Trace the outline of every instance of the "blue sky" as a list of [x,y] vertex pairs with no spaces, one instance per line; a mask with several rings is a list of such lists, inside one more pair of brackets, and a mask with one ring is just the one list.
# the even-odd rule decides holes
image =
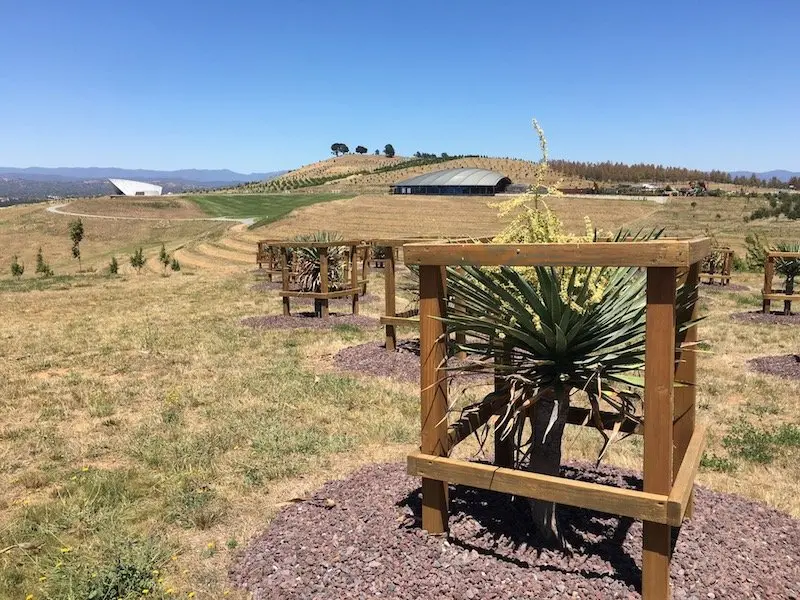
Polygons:
[[115,166],[133,168],[226,168],[250,172],[290,168],[328,156],[333,141],[376,148],[392,143],[400,155],[421,151],[538,158],[536,140],[528,124],[535,115],[546,130],[552,157],[594,161],[654,162],[706,169],[800,170],[800,46],[797,42],[800,7],[798,0],[673,2],[595,1],[534,2],[420,1],[294,1],[74,0],[0,0],[0,166]]

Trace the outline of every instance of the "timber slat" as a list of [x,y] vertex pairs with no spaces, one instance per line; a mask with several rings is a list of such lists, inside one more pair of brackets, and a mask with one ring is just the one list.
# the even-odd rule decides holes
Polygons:
[[466,265],[487,266],[528,266],[532,265],[553,266],[586,266],[687,267],[706,256],[711,250],[710,242],[706,237],[680,241],[616,242],[558,243],[529,244],[415,243],[404,245],[405,262],[409,264],[446,266]]
[[320,292],[285,291],[282,290],[278,291],[278,296],[282,297],[297,298],[324,299],[332,299],[349,296],[360,293],[360,289],[345,289],[326,293]]
[[573,480],[506,468],[415,452],[408,456],[408,474],[415,476],[548,501],[659,523],[667,524],[667,510],[668,496]]
[[686,510],[689,505],[694,485],[694,481],[699,468],[706,442],[707,425],[701,424],[694,431],[681,463],[668,498],[668,517],[670,525],[679,527],[682,523]]
[[800,300],[800,294],[794,294],[790,295],[777,293],[763,294],[762,292],[762,298],[766,300],[776,300],[780,301],[782,300],[795,301]]

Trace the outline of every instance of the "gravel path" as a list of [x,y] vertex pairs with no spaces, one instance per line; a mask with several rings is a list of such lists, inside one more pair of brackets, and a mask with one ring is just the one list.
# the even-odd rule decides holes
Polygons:
[[328,329],[338,325],[349,325],[368,328],[378,327],[379,323],[377,319],[360,315],[330,313],[330,318],[324,319],[316,317],[313,312],[300,312],[289,316],[277,315],[254,316],[242,318],[241,324],[256,329]]
[[791,355],[759,357],[748,361],[748,365],[752,370],[788,379],[800,379],[800,355],[792,354]]
[[[371,342],[342,349],[334,357],[334,365],[342,371],[363,374],[388,377],[412,383],[419,384],[420,363],[419,354],[419,339],[398,340],[396,352],[387,352],[383,343]],[[475,373],[473,374],[461,374],[451,377],[450,382],[471,385],[481,385],[490,383],[491,378],[484,374]],[[448,361],[448,365],[453,366],[459,365],[459,361],[451,357]]]
[[789,325],[800,324],[800,313],[794,313],[788,316],[780,312],[773,312],[766,314],[760,311],[750,311],[748,312],[734,313],[730,315],[731,319],[738,322],[758,324],[776,324]]
[[[505,495],[451,485],[451,531],[447,538],[426,535],[419,527],[419,479],[406,476],[404,464],[368,465],[345,480],[328,482],[310,500],[282,509],[265,532],[253,539],[232,564],[229,576],[236,586],[252,591],[254,600],[331,599],[469,599],[494,600],[568,598],[590,599],[639,598],[642,522],[565,507],[562,512],[576,554],[569,556],[539,547],[525,532],[531,530],[527,509]],[[698,488],[693,519],[685,524],[678,537],[671,573],[675,600],[739,599],[783,600],[800,598],[800,521],[743,498]],[[571,477],[628,487],[641,485],[635,474],[608,467],[598,469],[567,466],[563,472]]]

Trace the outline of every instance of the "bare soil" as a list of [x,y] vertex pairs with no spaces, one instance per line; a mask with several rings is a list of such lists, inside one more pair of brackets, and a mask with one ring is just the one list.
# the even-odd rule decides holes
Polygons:
[[723,291],[732,292],[749,291],[750,289],[748,286],[734,283],[730,283],[724,286],[718,284],[703,282],[701,285],[700,289],[710,291]]
[[762,324],[774,324],[789,325],[800,324],[800,314],[796,313],[785,315],[781,312],[774,311],[766,314],[760,311],[750,311],[746,312],[734,313],[729,316],[734,321],[745,323]]
[[768,356],[755,358],[748,361],[749,368],[757,372],[764,373],[788,379],[800,379],[800,355],[793,354],[778,356]]
[[[528,533],[532,530],[527,504],[508,495],[450,485],[451,529],[447,536],[430,536],[420,528],[420,480],[406,476],[404,463],[366,466],[347,479],[326,483],[313,497],[282,510],[264,533],[254,538],[234,562],[229,573],[234,584],[253,593],[254,600],[332,598],[454,599],[569,598],[592,599],[640,599],[642,525],[639,521],[563,506],[563,524],[575,551],[571,556],[542,546]],[[694,517],[678,531],[671,573],[674,599],[800,599],[800,521],[763,505],[735,496],[697,487]],[[642,483],[636,473],[611,467],[593,468],[585,464],[564,466],[562,476],[640,490]]]

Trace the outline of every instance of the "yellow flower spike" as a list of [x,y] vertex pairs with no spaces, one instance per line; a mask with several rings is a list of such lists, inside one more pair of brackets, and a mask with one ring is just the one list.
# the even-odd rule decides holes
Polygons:
[[152,571],[152,574],[157,576],[158,575],[160,574],[160,571],[156,569]]
[[192,592],[188,592],[187,595],[188,598],[194,598],[196,594],[195,593],[193,590]]
[[174,589],[170,587],[165,590],[165,594],[169,595],[173,595],[175,594],[175,590]]
[[88,466],[84,466],[83,468],[82,466],[82,472],[86,472],[89,471],[89,467]]
[[42,582],[46,581],[47,577],[45,576],[41,576],[39,579],[40,582]]
[[68,546],[67,546],[60,548],[61,553],[67,553],[71,552],[72,548]]
[[189,573],[189,570],[188,569],[184,569],[182,572],[183,575],[184,573],[184,575]]
[[149,593],[149,589],[145,588],[146,589],[142,589],[142,595],[148,595]]
[[176,555],[172,555],[171,558],[172,561],[176,561],[178,558],[178,556]]
[[33,594],[28,594],[27,596],[26,594],[25,600],[35,600]]
[[56,562],[55,567],[56,568],[60,568],[63,564],[63,562],[59,560],[59,561]]
[[230,592],[229,590],[225,590],[223,593],[223,596],[227,596],[231,593]]
[[71,479],[71,481],[75,481],[77,480],[77,476],[72,476]]
[[215,546],[215,542],[210,542],[207,544],[207,548],[209,549],[213,549]]

